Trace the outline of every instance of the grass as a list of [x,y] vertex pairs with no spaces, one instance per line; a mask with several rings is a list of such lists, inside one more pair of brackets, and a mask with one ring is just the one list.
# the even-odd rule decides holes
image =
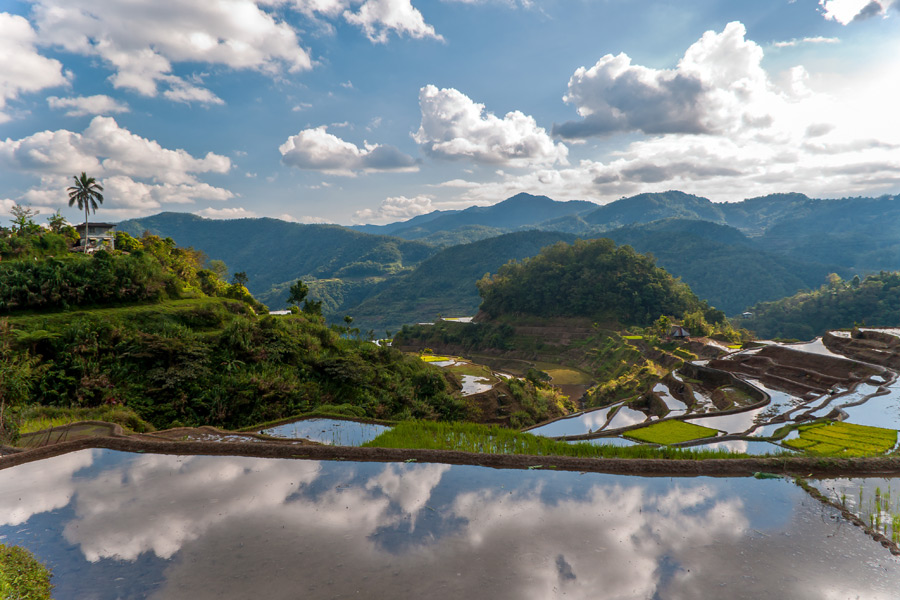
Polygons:
[[25,549],[18,546],[10,546],[0,543],[0,597],[4,600],[49,600],[51,596],[52,584],[50,583],[51,571]]
[[155,317],[161,314],[170,315],[176,315],[184,311],[237,302],[230,298],[201,298],[170,300],[153,303],[133,304],[117,307],[77,308],[76,309],[30,313],[18,313],[6,316],[11,324],[28,329],[40,326],[44,329],[48,326],[63,327],[79,317],[94,315],[113,320],[124,317],[130,318],[138,318],[144,314]]
[[102,421],[122,425],[125,429],[136,432],[144,432],[153,431],[154,427],[142,419],[132,410],[124,407],[107,406],[95,408],[64,408],[34,405],[24,412],[24,421],[20,429],[20,434],[25,434],[82,421]]
[[646,427],[629,431],[623,435],[629,439],[657,444],[666,445],[712,437],[718,435],[718,430],[678,420],[668,420],[652,424]]
[[881,455],[891,450],[897,444],[897,431],[893,430],[841,422],[821,422],[798,427],[799,438],[783,440],[784,445],[816,455],[843,457],[857,457]]
[[454,360],[454,357],[446,356],[424,355],[418,356],[422,361],[427,363],[447,361]]
[[542,370],[551,376],[551,383],[555,385],[585,385],[590,384],[593,380],[591,376],[583,371],[553,363],[547,362],[534,362],[535,368]]
[[665,447],[635,446],[620,447],[616,446],[595,445],[588,443],[567,443],[511,429],[470,423],[454,422],[404,421],[367,443],[365,447],[450,450],[487,454],[520,454],[542,456],[567,456],[587,458],[654,458],[677,459],[743,458],[747,456],[724,450],[709,450],[681,449]]
[[628,340],[640,340],[644,338],[644,336],[640,335],[623,335],[622,338]]

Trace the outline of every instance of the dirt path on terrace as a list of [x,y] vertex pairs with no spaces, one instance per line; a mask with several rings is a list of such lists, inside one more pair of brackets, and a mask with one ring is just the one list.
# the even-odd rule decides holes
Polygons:
[[803,457],[688,460],[642,459],[607,459],[552,456],[502,455],[433,450],[368,448],[315,445],[289,445],[259,441],[252,443],[192,441],[173,441],[149,438],[108,437],[76,440],[0,456],[0,469],[7,468],[88,448],[100,448],[128,452],[187,455],[245,456],[249,457],[318,460],[340,460],[366,462],[411,462],[471,465],[502,469],[553,469],[563,471],[593,472],[628,475],[679,477],[707,476],[724,477],[747,476],[760,472],[808,478],[858,476],[887,476],[900,475],[900,458],[829,459]]

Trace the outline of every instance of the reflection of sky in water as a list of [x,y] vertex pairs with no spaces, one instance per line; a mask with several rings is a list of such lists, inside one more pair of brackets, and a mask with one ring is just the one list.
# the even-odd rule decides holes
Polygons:
[[861,405],[853,407],[844,407],[843,409],[849,416],[847,422],[858,424],[895,429],[900,429],[900,383],[895,383],[889,387],[889,394],[871,397]]
[[[900,582],[900,561],[786,480],[640,478],[587,473],[503,470],[431,464],[387,464],[241,458],[135,455],[98,450],[79,453],[0,471],[0,537],[33,550],[55,570],[55,598],[292,598],[495,598],[499,599],[594,598],[865,598],[873,600],[892,598]],[[42,502],[44,492],[58,490],[52,501]]]
[[670,411],[669,415],[671,416],[677,413],[683,413],[686,409],[686,405],[678,400],[673,396],[671,394],[668,387],[662,383],[657,383],[652,390],[657,393],[664,402]]
[[611,408],[602,408],[552,422],[537,428],[529,430],[528,433],[550,437],[555,437],[567,435],[579,435],[598,430],[606,423],[607,415]]
[[742,453],[750,455],[756,455],[775,454],[783,452],[788,452],[788,450],[780,446],[768,442],[764,442],[740,440],[727,440],[696,446],[692,446],[691,449],[703,450],[707,449],[712,450],[725,450],[736,453]]
[[303,438],[323,443],[344,446],[359,446],[373,439],[390,428],[386,426],[345,420],[325,419],[306,419],[267,429],[261,432],[271,436],[289,438]]
[[488,391],[494,386],[491,380],[481,376],[469,375],[461,375],[461,380],[462,388],[461,392],[463,396],[466,396]]
[[641,445],[640,443],[633,440],[627,439],[620,437],[602,437],[587,440],[573,441],[570,443],[589,443],[593,445],[597,445],[620,446],[618,447]]
[[646,421],[648,418],[646,414],[640,411],[624,406],[622,406],[613,417],[606,429],[610,430],[625,427]]
[[728,433],[742,433],[754,426],[755,421],[755,417],[763,411],[765,407],[742,412],[725,415],[689,419],[688,422],[724,431]]
[[784,347],[791,349],[811,353],[842,358],[846,358],[845,356],[830,351],[824,344],[821,338],[817,338],[813,341],[799,344],[788,344]]

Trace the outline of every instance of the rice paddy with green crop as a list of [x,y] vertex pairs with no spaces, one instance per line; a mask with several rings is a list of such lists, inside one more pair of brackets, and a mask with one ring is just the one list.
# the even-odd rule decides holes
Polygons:
[[631,430],[622,435],[625,437],[639,441],[663,445],[667,445],[718,436],[718,430],[678,420],[668,420],[655,423],[642,428]]
[[588,443],[567,443],[511,429],[470,423],[455,422],[404,421],[364,445],[368,447],[447,450],[493,454],[518,454],[542,456],[570,456],[586,458],[655,458],[678,459],[746,458],[745,454],[733,453],[726,450],[684,449],[638,445],[625,447],[608,445],[596,445]]
[[826,456],[853,457],[874,456],[883,454],[893,449],[897,442],[897,431],[893,430],[842,422],[820,422],[798,427],[799,437],[782,441],[786,446],[812,454]]

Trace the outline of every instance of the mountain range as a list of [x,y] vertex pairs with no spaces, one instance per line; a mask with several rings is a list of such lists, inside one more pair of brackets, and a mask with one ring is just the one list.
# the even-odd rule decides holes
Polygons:
[[385,225],[304,225],[265,218],[219,221],[174,212],[119,223],[119,229],[137,236],[148,231],[204,251],[211,258],[222,259],[233,271],[246,271],[250,290],[273,309],[284,306],[289,285],[300,278],[309,284],[311,298],[322,300],[327,315],[335,320],[351,313],[362,327],[395,328],[403,323],[434,319],[439,314],[471,314],[480,301],[473,283],[487,272],[495,272],[504,262],[536,254],[542,245],[579,238],[607,237],[655,256],[661,266],[690,285],[700,298],[732,315],[757,302],[779,298],[820,285],[831,271],[843,277],[900,269],[900,208],[897,197],[814,199],[795,193],[770,195],[733,203],[718,203],[679,191],[640,194],[601,206],[585,201],[557,202],[545,196],[519,194],[495,205],[455,211],[438,211]]

